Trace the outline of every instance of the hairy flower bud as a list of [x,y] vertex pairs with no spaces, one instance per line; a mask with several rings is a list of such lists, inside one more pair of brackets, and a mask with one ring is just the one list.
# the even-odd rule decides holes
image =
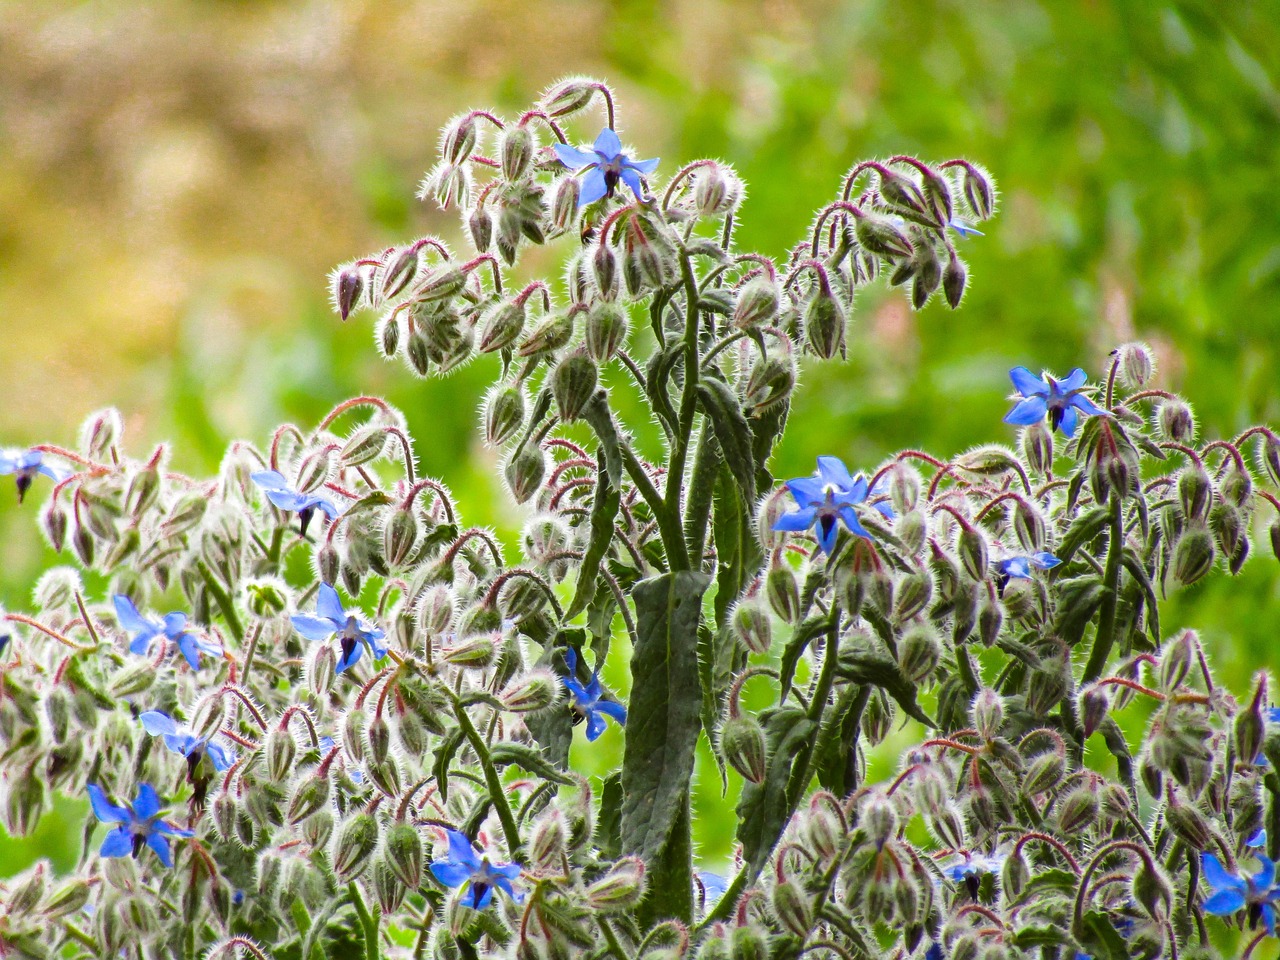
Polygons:
[[980,530],[972,526],[966,526],[961,529],[958,540],[958,554],[965,571],[972,580],[979,582],[986,578],[988,566],[988,549],[986,539]]
[[508,180],[515,180],[524,175],[528,168],[535,148],[533,133],[527,125],[510,125],[503,131],[500,148],[501,168],[503,177]]
[[1170,441],[1186,444],[1194,441],[1196,430],[1194,417],[1190,405],[1179,399],[1166,400],[1160,404],[1157,413],[1157,420],[1161,433]]
[[1181,838],[1195,850],[1209,849],[1213,839],[1213,834],[1209,823],[1202,813],[1192,805],[1178,801],[1175,797],[1164,809],[1165,820],[1176,835]]
[[345,822],[338,833],[333,854],[333,869],[338,878],[343,881],[350,880],[362,872],[377,845],[378,839],[378,823],[374,816],[365,812],[356,814]]
[[1177,582],[1185,586],[1192,584],[1201,579],[1211,570],[1215,559],[1215,551],[1213,539],[1207,530],[1202,527],[1195,527],[1186,529],[1175,545],[1172,563],[1172,575]]
[[546,474],[546,457],[541,448],[535,443],[527,443],[520,446],[509,459],[504,471],[506,481],[516,503],[523,504],[533,497]]
[[89,884],[84,879],[74,878],[66,881],[52,891],[41,905],[41,911],[47,919],[53,920],[79,912],[88,901],[90,893]]
[[797,373],[794,358],[790,356],[780,357],[775,350],[768,357],[756,361],[752,366],[744,392],[743,402],[749,416],[757,417],[776,404],[788,398],[795,388]]
[[784,881],[774,887],[772,898],[772,905],[782,927],[797,937],[804,938],[812,931],[813,921],[812,903],[810,898],[796,882]]
[[483,404],[483,420],[486,443],[496,446],[504,444],[518,433],[524,422],[526,404],[524,392],[519,385],[511,383],[499,383],[490,390]]
[[693,197],[695,206],[700,216],[713,217],[725,216],[734,212],[740,203],[743,195],[743,185],[741,180],[731,168],[721,164],[713,164],[699,169],[695,179]]
[[287,808],[286,819],[289,824],[296,825],[314,814],[328,803],[329,795],[329,781],[327,777],[313,775],[305,777],[298,782]]
[[764,781],[767,771],[766,745],[763,728],[757,719],[749,714],[730,715],[723,723],[720,735],[721,753],[731,766],[749,782],[758,784]]
[[421,883],[423,874],[424,852],[421,838],[416,827],[409,823],[399,822],[392,825],[388,828],[384,844],[384,853],[386,861],[396,877],[410,890],[417,890]]
[[1035,757],[1028,765],[1020,783],[1020,788],[1027,797],[1033,798],[1042,793],[1059,785],[1065,770],[1065,758],[1057,752],[1046,752]]
[[979,166],[965,163],[962,186],[966,201],[974,215],[981,220],[989,219],[994,212],[995,200],[995,189],[989,174]]
[[963,261],[951,249],[948,253],[948,262],[942,274],[942,286],[945,298],[950,308],[957,309],[961,303],[967,286],[967,268]]
[[510,347],[520,336],[524,330],[526,319],[526,311],[523,303],[512,300],[498,303],[485,312],[481,321],[477,344],[477,349],[482,353],[490,353]]
[[1178,478],[1178,494],[1183,513],[1188,520],[1194,522],[1201,522],[1205,520],[1212,492],[1212,481],[1202,467],[1191,466],[1181,472]]
[[1004,700],[993,688],[985,687],[975,695],[971,708],[971,712],[973,725],[982,739],[990,741],[998,735],[1004,719]]
[[559,415],[563,421],[577,420],[595,392],[598,382],[598,369],[596,363],[587,354],[575,352],[563,358],[551,373],[551,384]]
[[740,644],[752,653],[767,654],[772,644],[772,626],[768,607],[758,595],[741,600],[734,608],[730,620],[734,636]]
[[637,858],[628,857],[617,861],[609,872],[588,886],[586,893],[588,903],[594,909],[608,913],[632,910],[641,900],[646,889],[644,863]]
[[866,831],[869,841],[879,849],[896,834],[898,827],[898,815],[891,800],[874,794],[866,803],[861,815],[860,822]]
[[1086,689],[1080,696],[1079,711],[1085,736],[1091,736],[1101,725],[1108,715],[1111,706],[1109,694],[1105,688],[1096,685]]
[[926,608],[931,598],[933,585],[931,577],[923,570],[914,570],[899,578],[895,614],[898,621],[904,623],[910,620]]
[[630,329],[629,319],[625,310],[616,303],[602,300],[593,305],[586,318],[584,340],[588,356],[600,364],[611,359],[621,345],[625,342]]
[[873,255],[891,260],[910,257],[914,249],[906,234],[889,218],[874,213],[856,217],[855,229],[858,242],[864,250]]
[[1151,379],[1154,373],[1154,362],[1152,350],[1147,344],[1136,342],[1121,345],[1115,352],[1119,361],[1118,370],[1125,385],[1135,389],[1145,386]]
[[942,647],[933,627],[926,622],[918,622],[909,627],[899,643],[899,667],[906,678],[913,683],[921,683],[932,674],[941,659]]
[[1097,818],[1099,810],[1098,798],[1093,789],[1083,784],[1069,791],[1058,805],[1058,824],[1061,835],[1070,836],[1089,827]]
[[830,359],[839,354],[843,354],[845,349],[845,339],[846,319],[843,307],[833,294],[824,279],[805,306],[804,325],[806,344],[820,359]]
[[781,564],[771,567],[766,578],[766,595],[770,606],[776,615],[786,623],[793,624],[799,615],[800,603],[799,586],[795,575],[790,567]]
[[1054,455],[1054,443],[1052,434],[1043,420],[1022,430],[1021,441],[1023,453],[1032,473],[1043,476],[1052,470]]
[[554,674],[547,670],[534,670],[515,681],[501,693],[500,698],[505,708],[511,712],[524,713],[544,709],[557,701],[561,686]]
[[1156,864],[1142,858],[1134,873],[1132,883],[1132,894],[1134,899],[1153,919],[1160,920],[1167,916],[1172,907],[1174,896],[1173,889]]
[[738,289],[732,320],[734,326],[741,330],[751,329],[770,324],[778,313],[780,298],[777,282],[766,274],[761,274],[748,281]]
[[891,706],[881,694],[873,693],[869,698],[863,714],[863,730],[872,746],[878,745],[888,734],[891,728],[893,713]]

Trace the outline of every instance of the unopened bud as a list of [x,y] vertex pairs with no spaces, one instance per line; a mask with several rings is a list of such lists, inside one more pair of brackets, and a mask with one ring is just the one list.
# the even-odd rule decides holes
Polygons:
[[1212,482],[1203,468],[1193,466],[1183,470],[1178,479],[1178,494],[1183,513],[1188,520],[1198,522],[1205,519],[1212,491]]
[[1027,797],[1034,798],[1039,794],[1058,786],[1065,771],[1065,759],[1057,752],[1046,752],[1035,757],[1027,767],[1019,787]]
[[733,170],[718,163],[699,170],[694,187],[694,204],[700,215],[706,217],[724,216],[733,212],[737,207],[743,194],[742,183]]
[[721,753],[736,771],[751,783],[763,783],[767,772],[767,763],[764,731],[758,720],[749,714],[729,715],[722,725],[720,740]]
[[824,279],[807,304],[804,317],[805,336],[807,345],[820,359],[829,359],[844,352],[846,319],[842,306],[833,294]]
[[387,565],[394,569],[402,566],[407,560],[417,540],[418,532],[418,524],[412,510],[401,507],[391,511],[384,527],[384,555]]
[[750,329],[770,324],[776,316],[779,308],[780,296],[776,282],[765,274],[752,278],[739,289],[733,315],[733,325],[740,330]]
[[1061,835],[1070,836],[1089,827],[1097,818],[1099,810],[1098,798],[1090,787],[1082,785],[1072,789],[1060,803],[1058,811],[1058,822]]
[[984,687],[975,696],[971,709],[973,724],[979,736],[984,740],[992,740],[998,735],[1004,719],[1004,700],[994,689]]
[[952,309],[956,309],[962,301],[967,283],[967,269],[963,261],[957,257],[954,251],[950,251],[948,261],[942,275],[942,286],[947,303]]
[[618,861],[609,872],[587,888],[587,900],[592,908],[606,912],[618,912],[631,910],[639,903],[645,892],[645,866],[638,858],[625,858]]
[[618,303],[603,300],[596,303],[587,315],[585,330],[585,344],[588,355],[597,362],[602,363],[610,360],[625,340],[629,332],[629,319],[624,309]]
[[899,666],[905,677],[913,683],[920,683],[931,675],[941,659],[942,651],[941,644],[932,626],[927,623],[918,623],[908,628],[899,645]]
[[748,651],[758,654],[767,654],[772,644],[772,630],[770,614],[768,608],[758,595],[754,597],[744,599],[735,606],[731,618],[731,626],[735,637]]
[[941,283],[943,272],[941,263],[934,248],[926,245],[917,245],[913,259],[917,265],[912,282],[912,304],[914,309],[919,310],[923,308]]
[[405,290],[417,274],[421,263],[419,248],[416,244],[404,248],[390,263],[383,277],[381,287],[381,300],[392,300]]
[[1151,349],[1147,344],[1134,342],[1123,345],[1117,349],[1119,360],[1119,371],[1126,386],[1137,389],[1146,385],[1154,374],[1154,362]]
[[618,282],[618,257],[616,251],[610,244],[600,243],[596,245],[591,257],[591,266],[596,286],[603,301],[611,301],[615,299],[619,291]]
[[[895,614],[900,622],[907,622],[925,609],[932,596],[932,580],[924,570],[914,570],[899,578]],[[909,516],[914,514],[918,516],[918,512],[913,511]]]
[[910,257],[914,249],[906,234],[891,220],[883,216],[871,214],[856,217],[855,229],[858,242],[864,250],[873,255],[891,260]]
[[574,78],[556,85],[544,96],[543,107],[549,116],[556,118],[580,111],[588,105],[598,85],[588,79]]
[[328,803],[329,795],[329,779],[323,776],[308,776],[299,781],[287,808],[286,817],[288,824],[296,825],[314,814]]
[[1172,565],[1173,578],[1183,586],[1192,584],[1204,577],[1212,568],[1215,558],[1214,540],[1204,527],[1193,527],[1186,530],[1179,539],[1174,550]]
[[333,859],[334,872],[340,880],[347,881],[358,875],[364,868],[377,845],[378,839],[378,823],[372,814],[360,812],[344,823],[337,837]]
[[751,368],[744,394],[744,405],[752,417],[758,416],[776,404],[788,398],[794,389],[797,375],[794,359],[789,356],[781,357],[775,351],[766,358],[757,361]]
[[786,623],[793,624],[799,616],[800,602],[799,586],[795,575],[790,567],[779,564],[770,569],[766,579],[766,595],[770,606],[776,615]]
[[480,326],[477,348],[482,353],[494,352],[511,346],[521,335],[525,327],[526,313],[524,305],[513,300],[497,303],[485,313]]
[[1166,806],[1164,812],[1166,821],[1175,834],[1196,850],[1208,849],[1213,839],[1212,831],[1208,822],[1202,813],[1193,806],[1175,799]]
[[958,554],[965,571],[973,581],[980,582],[986,578],[988,566],[988,549],[985,537],[980,530],[972,526],[964,526],[961,531],[958,540]]
[[538,818],[533,827],[528,845],[529,854],[534,868],[539,871],[552,872],[562,869],[567,850],[568,833],[563,813],[557,808],[551,807],[548,811]]
[[41,906],[41,911],[47,919],[53,920],[79,912],[89,900],[90,888],[86,881],[76,878],[65,882],[53,890]]
[[879,849],[896,834],[898,827],[898,816],[891,800],[878,796],[874,796],[868,800],[861,817],[861,825],[865,828],[869,840]]
[[1101,725],[1108,715],[1111,706],[1110,697],[1105,687],[1094,686],[1087,689],[1081,694],[1079,711],[1085,736],[1091,736]]
[[534,670],[509,685],[500,696],[503,706],[509,711],[519,713],[530,712],[546,708],[557,701],[560,685],[554,675],[545,670]]
[[981,220],[989,219],[994,212],[995,198],[995,189],[991,179],[985,170],[973,164],[965,164],[962,185],[966,201],[974,215]]
[[552,223],[558,230],[566,231],[576,222],[578,210],[581,185],[581,181],[575,176],[569,175],[563,177],[557,182],[552,203]]
[[1133,897],[1153,919],[1161,920],[1169,914],[1173,901],[1173,892],[1172,888],[1157,866],[1144,859],[1139,864],[1133,876],[1132,887]]
[[494,228],[492,215],[485,206],[477,206],[468,217],[467,224],[473,244],[478,252],[484,253],[488,251],[492,243]]
[[525,503],[534,495],[541,484],[546,472],[546,458],[541,448],[536,443],[526,443],[521,446],[508,461],[505,470],[505,478],[515,501],[519,504]]
[[411,823],[394,823],[387,831],[384,847],[385,856],[388,864],[395,875],[409,890],[417,890],[422,881],[424,853],[422,841],[417,829]]
[[535,146],[533,134],[527,125],[511,125],[505,129],[502,136],[500,152],[502,175],[506,180],[515,180],[522,176],[528,168]]
[[332,292],[333,302],[337,307],[342,321],[346,321],[353,310],[357,308],[365,291],[364,284],[359,272],[353,268],[337,271],[333,276],[333,285]]
[[877,693],[873,693],[868,700],[863,715],[863,730],[872,746],[877,745],[884,740],[891,728],[893,713],[891,708],[883,696]]
[[1160,404],[1157,416],[1159,427],[1166,438],[1174,442],[1185,444],[1194,441],[1196,428],[1193,414],[1190,405],[1179,399],[1167,400]]
[[1030,866],[1025,856],[1020,850],[1009,855],[1005,860],[1002,870],[1002,887],[1006,896],[1015,900],[1019,897],[1031,878]]
[[1023,454],[1032,473],[1044,476],[1052,470],[1054,454],[1054,443],[1052,433],[1043,421],[1028,427],[1023,431],[1021,439]]
[[774,887],[772,899],[774,911],[783,927],[795,936],[803,938],[812,932],[813,917],[811,900],[796,882],[784,881]]
[[577,420],[594,394],[598,383],[598,369],[596,363],[584,353],[573,353],[560,361],[551,375],[553,393],[561,420],[566,421]]

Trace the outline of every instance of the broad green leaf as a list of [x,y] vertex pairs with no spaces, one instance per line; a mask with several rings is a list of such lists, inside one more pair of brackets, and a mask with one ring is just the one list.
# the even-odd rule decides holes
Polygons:
[[814,771],[821,786],[837,796],[847,796],[856,784],[856,761],[855,752],[862,714],[870,688],[849,684],[842,690],[833,707],[825,712],[815,748],[813,761]]
[[815,726],[803,710],[791,705],[765,711],[761,718],[765,724],[769,761],[765,779],[761,784],[745,783],[737,808],[739,821],[737,833],[746,867],[754,874],[762,869],[787,822],[791,811],[787,799],[787,790],[797,756],[813,734]]
[[918,704],[916,696],[917,688],[901,671],[896,662],[886,656],[875,654],[865,649],[849,648],[840,650],[837,672],[840,676],[857,683],[870,684],[887,692],[909,716],[932,728],[937,725]]
[[1091,575],[1060,581],[1057,585],[1056,597],[1057,615],[1054,631],[1068,646],[1074,647],[1082,639],[1085,629],[1100,606],[1107,592],[1107,588],[1096,575]]
[[499,766],[514,764],[543,779],[564,785],[574,782],[557,770],[541,752],[526,745],[508,741],[500,741],[490,746],[490,756],[494,764]]
[[753,506],[757,496],[756,463],[752,446],[752,434],[737,397],[729,386],[717,379],[708,377],[698,383],[699,400],[719,444],[723,459],[736,481],[744,504]]
[[[700,720],[701,695],[697,654],[697,639],[703,595],[709,584],[709,575],[683,570],[642,581],[633,590],[637,623],[637,640],[631,663],[632,684],[622,770],[624,798],[621,823],[622,851],[642,857],[652,867],[658,863],[687,802]],[[688,891],[668,891],[673,897],[688,896]]]
[[621,485],[623,468],[619,433],[606,399],[606,394],[602,390],[597,392],[586,406],[582,415],[595,432],[600,442],[598,457],[602,451],[610,484],[616,491]]

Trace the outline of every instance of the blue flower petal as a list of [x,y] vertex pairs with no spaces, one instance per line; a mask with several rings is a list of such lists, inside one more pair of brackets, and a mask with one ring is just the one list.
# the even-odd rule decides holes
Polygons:
[[504,864],[499,863],[490,865],[490,871],[498,877],[504,878],[510,881],[518,879],[523,871],[523,867],[517,863]]
[[606,127],[600,132],[593,145],[593,150],[603,158],[607,160],[614,160],[622,151],[620,140],[615,131]]
[[1069,439],[1073,436],[1078,424],[1079,416],[1074,407],[1069,404],[1062,409],[1059,427],[1064,437]]
[[172,717],[161,711],[147,711],[140,714],[138,719],[146,731],[153,736],[177,734],[179,728],[177,723]]
[[192,634],[184,633],[177,640],[177,645],[180,652],[194,671],[199,669],[199,656],[196,639]]
[[121,627],[130,632],[144,632],[149,631],[152,636],[158,631],[157,625],[143,617],[128,596],[118,594],[113,597],[114,607]]
[[560,677],[561,681],[574,699],[580,705],[589,703],[591,699],[586,690],[579,681],[571,677]]
[[481,860],[470,839],[465,833],[452,829],[446,829],[446,833],[449,847],[449,859],[457,863],[466,865],[472,869],[479,869],[481,865]]
[[128,856],[132,854],[133,834],[127,827],[122,826],[114,829],[108,833],[104,839],[99,851],[99,856],[107,858]]
[[582,178],[578,201],[579,207],[598,201],[607,193],[607,183],[603,172],[598,166],[593,168]]
[[1213,915],[1226,916],[1236,913],[1245,906],[1246,898],[1244,891],[1232,888],[1220,890],[1204,901],[1202,908],[1205,912]]
[[1047,406],[1043,397],[1038,395],[1028,397],[1022,400],[1003,418],[1004,422],[1017,425],[1030,425],[1041,422],[1047,413]]
[[291,622],[294,628],[300,635],[309,640],[318,641],[326,640],[336,632],[337,626],[330,620],[300,614],[291,616]]
[[1233,889],[1244,890],[1246,885],[1243,880],[1227,871],[1215,855],[1203,852],[1201,860],[1202,871],[1206,881],[1215,891],[1223,889]]
[[595,741],[602,735],[606,727],[605,720],[598,710],[591,710],[587,712],[586,725],[586,737],[588,741]]
[[278,508],[287,512],[297,512],[307,507],[309,498],[299,493],[289,490],[280,491],[276,490],[267,490],[266,494],[269,501]]
[[143,631],[132,639],[129,646],[130,652],[139,655],[145,655],[151,642],[161,631],[154,629]]
[[588,165],[597,163],[598,159],[594,152],[590,153],[584,152],[566,144],[555,143],[552,148],[560,162],[570,169],[575,170]]
[[818,456],[817,461],[817,473],[823,483],[833,485],[842,490],[847,490],[854,485],[854,479],[847,467],[839,458],[832,456]]
[[842,502],[850,504],[859,504],[864,502],[868,495],[868,484],[864,475],[860,474],[854,480],[852,484],[845,492],[842,498]]
[[1270,891],[1274,884],[1276,872],[1276,864],[1268,857],[1258,854],[1257,858],[1260,864],[1260,869],[1251,877],[1250,881],[1254,889],[1261,891]]
[[171,869],[173,865],[169,840],[162,834],[158,832],[153,832],[147,838],[146,843],[155,853],[157,857],[164,866]]
[[337,627],[341,627],[347,619],[347,615],[337,592],[335,588],[327,583],[321,583],[317,594],[316,611],[318,616],[332,621]]
[[1041,551],[1032,555],[1030,559],[1035,566],[1042,570],[1054,568],[1061,563],[1060,559],[1050,553]]
[[161,808],[160,800],[153,786],[145,782],[138,785],[138,792],[133,804],[134,817],[139,820],[148,820],[158,815]]
[[1267,832],[1265,828],[1259,828],[1248,837],[1245,841],[1246,847],[1265,847],[1267,843]]
[[166,746],[172,751],[187,756],[199,749],[205,742],[190,732],[185,733],[163,735]]
[[585,687],[585,692],[588,700],[594,704],[599,700],[603,692],[603,688],[599,679],[598,670],[592,673],[591,678]]
[[163,619],[165,635],[172,640],[177,640],[179,636],[183,631],[187,623],[187,615],[179,611],[175,611],[164,615]]
[[194,831],[176,827],[167,822],[161,820],[154,823],[152,827],[153,831],[166,836],[182,838],[188,838],[194,836]]
[[839,526],[837,518],[829,514],[819,516],[814,529],[820,551],[829,554],[834,550],[837,540]]
[[823,503],[825,499],[825,485],[820,477],[802,477],[786,481],[785,486],[792,495],[798,506],[804,507]]
[[107,799],[100,787],[95,784],[88,784],[87,789],[93,811],[99,821],[105,823],[124,823],[130,820],[129,812],[125,809],[111,804]]
[[863,527],[855,510],[852,507],[846,506],[839,509],[840,516],[851,533],[868,540],[872,539],[871,534]]
[[630,168],[635,170],[644,175],[648,175],[654,172],[660,163],[660,158],[653,158],[642,160],[634,160],[626,159],[623,164],[624,168]]
[[249,478],[261,488],[266,491],[287,491],[291,489],[283,475],[276,470],[270,470],[252,473]]
[[207,752],[214,766],[215,770],[222,772],[228,770],[234,763],[235,756],[233,752],[225,749],[221,745],[211,742],[206,745]]
[[1070,397],[1068,402],[1070,406],[1078,409],[1087,415],[1096,415],[1107,416],[1107,412],[1098,406],[1088,396],[1078,393]]
[[1022,365],[1010,370],[1010,377],[1013,385],[1023,397],[1040,396],[1045,397],[1049,395],[1050,386]]
[[336,665],[335,672],[340,673],[353,666],[360,660],[364,649],[362,644],[356,643],[352,647],[349,653],[344,653],[339,659]]
[[613,719],[620,725],[625,725],[627,716],[627,711],[624,705],[615,701],[607,700],[599,700],[596,707],[597,712]]
[[639,174],[633,169],[624,165],[620,172],[620,177],[639,202],[645,200],[645,190]]
[[[577,662],[577,654],[575,649],[571,647],[567,647],[563,653],[564,660],[570,677],[576,676]],[[1275,708],[1277,713],[1280,714],[1280,708]]]
[[321,510],[330,521],[335,520],[340,515],[340,511],[330,500],[320,497],[313,497],[313,506]]
[[472,872],[471,868],[466,865],[449,860],[444,861],[437,861],[430,864],[431,873],[435,876],[438,881],[447,887],[456,888],[469,880]]
[[1079,389],[1084,386],[1088,379],[1087,375],[1083,369],[1076,367],[1064,378],[1057,381],[1059,390],[1064,393]]

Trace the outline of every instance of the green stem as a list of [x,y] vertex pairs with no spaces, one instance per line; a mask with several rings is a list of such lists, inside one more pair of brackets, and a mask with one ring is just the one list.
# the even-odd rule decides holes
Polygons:
[[623,950],[615,932],[612,927],[603,916],[597,916],[597,923],[601,930],[608,946],[608,952],[617,960],[628,960],[626,953]]
[[514,862],[520,860],[521,840],[517,824],[500,777],[492,761],[487,747],[474,726],[459,699],[454,695],[455,716],[464,735],[476,753],[484,774],[485,781],[501,823],[509,854]]
[[250,638],[248,649],[246,653],[243,671],[240,680],[241,685],[248,689],[248,682],[256,651],[263,629],[262,623],[255,625],[254,630]]
[[718,453],[718,446],[706,421],[697,445],[686,508],[685,531],[685,540],[691,563],[696,570],[701,568],[715,485],[715,475],[721,459]]
[[1124,532],[1120,493],[1113,487],[1110,496],[1111,516],[1109,542],[1104,577],[1106,590],[1101,604],[1097,631],[1081,682],[1088,683],[1100,677],[1107,664],[1115,638],[1119,585],[1124,545]]
[[348,891],[358,916],[364,935],[366,960],[379,960],[380,954],[378,939],[379,915],[380,911],[376,907],[374,912],[370,913],[365,904],[356,884],[353,880],[348,886]]
[[218,605],[228,626],[239,643],[244,643],[244,630],[229,594],[218,582],[203,560],[197,560],[197,568]]
[[669,565],[673,571],[690,568],[683,534],[677,517],[670,511],[629,444],[624,442],[621,447],[625,467],[630,478],[654,515],[667,556]]
[[[698,288],[688,256],[681,253],[681,267],[685,290],[686,306],[683,350],[684,379],[676,435],[668,467],[665,501],[668,510],[678,515],[681,510],[684,490],[684,474],[697,408],[697,389],[699,373],[699,355],[698,346],[700,317],[698,307]],[[689,568],[687,563],[681,569]]]

